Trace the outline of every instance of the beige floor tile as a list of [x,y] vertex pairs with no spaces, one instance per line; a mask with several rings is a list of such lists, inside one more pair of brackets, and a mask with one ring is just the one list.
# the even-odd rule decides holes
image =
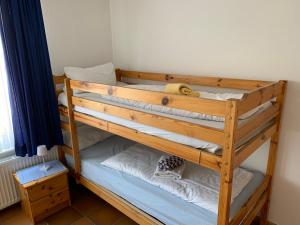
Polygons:
[[78,220],[83,216],[76,210],[71,207],[69,207],[45,219],[48,224],[51,225],[69,225]]
[[89,219],[85,217],[84,217],[80,219],[71,224],[72,225],[94,225],[94,223]]
[[115,223],[113,224],[116,225],[139,225],[132,220],[124,215],[125,216],[123,216]]
[[108,206],[100,210],[96,210],[90,213],[87,217],[93,221],[96,225],[111,225],[115,223],[118,219],[120,219],[123,214],[114,208],[110,206]]

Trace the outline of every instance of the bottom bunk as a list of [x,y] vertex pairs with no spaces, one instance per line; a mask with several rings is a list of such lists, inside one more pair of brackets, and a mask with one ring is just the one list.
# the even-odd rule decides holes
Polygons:
[[[82,183],[90,188],[99,186],[103,190],[109,190],[126,201],[134,206],[149,215],[149,221],[151,221],[151,217],[155,218],[165,224],[176,225],[180,224],[199,225],[217,225],[217,214],[182,199],[160,188],[150,184],[138,178],[102,165],[101,163],[107,159],[123,151],[136,143],[117,136],[112,136],[84,150],[80,150]],[[250,181],[233,201],[231,207],[231,219],[240,213],[243,206],[257,189],[264,182],[264,175],[256,171],[251,171],[253,175]],[[72,157],[66,156],[67,163],[70,167],[74,167],[74,162]]]

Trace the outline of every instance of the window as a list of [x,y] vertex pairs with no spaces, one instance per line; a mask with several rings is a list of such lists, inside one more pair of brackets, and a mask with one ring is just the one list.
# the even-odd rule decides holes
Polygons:
[[4,59],[3,48],[1,37],[0,38],[0,158],[6,156],[11,153],[14,147],[14,142],[13,131],[11,113],[10,104],[8,94],[8,89],[6,71]]

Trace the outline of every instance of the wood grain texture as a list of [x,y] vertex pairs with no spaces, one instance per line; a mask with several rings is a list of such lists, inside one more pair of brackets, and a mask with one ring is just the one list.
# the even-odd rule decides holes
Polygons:
[[69,189],[67,188],[68,189],[59,190],[50,194],[49,194],[43,198],[36,201],[31,204],[32,212],[35,217],[42,215],[40,214],[45,214],[50,210],[53,208],[55,208],[60,204],[64,202],[69,202],[70,197],[69,196]]
[[68,187],[67,173],[66,172],[59,175],[55,175],[51,177],[46,177],[45,180],[33,183],[29,186],[26,187],[28,193],[29,199],[31,202],[36,201],[52,193],[63,189],[67,187]]
[[[54,79],[55,83],[60,84],[64,78],[67,92],[68,107],[59,107],[60,114],[69,117],[69,125],[62,124],[62,128],[69,128],[73,136],[71,149],[63,146],[64,152],[71,152],[75,160],[75,177],[87,187],[112,204],[140,224],[161,224],[156,220],[148,215],[141,212],[129,203],[112,194],[108,191],[80,176],[80,162],[78,150],[78,144],[75,121],[81,122],[129,139],[133,140],[164,152],[181,157],[192,162],[212,169],[221,173],[221,180],[218,217],[218,225],[238,225],[242,220],[244,224],[250,224],[263,207],[261,224],[265,225],[268,206],[268,201],[271,187],[270,183],[274,170],[280,125],[280,119],[286,82],[284,81],[277,82],[245,80],[210,77],[199,77],[116,70],[117,81],[127,78],[142,79],[169,82],[181,82],[191,84],[241,89],[249,91],[242,100],[236,100],[218,101],[149,91],[71,80],[62,77]],[[263,183],[248,200],[231,222],[229,217],[232,187],[233,169],[239,165],[270,137],[271,141],[267,175]],[[159,105],[201,113],[225,117],[225,127],[223,131],[148,113],[107,104],[86,100],[71,95],[73,89],[134,100],[150,104]],[[74,111],[74,104],[83,107],[147,125],[156,127],[173,132],[219,144],[223,147],[223,155],[219,156],[157,137],[145,134],[129,128]],[[268,101],[277,97],[276,103],[265,111],[257,115],[241,126],[237,126],[239,116]],[[249,141],[236,153],[235,148],[235,143],[257,128],[276,117],[276,124],[271,125],[265,129]]]
[[108,123],[108,131],[117,135],[130,139],[148,146],[159,150],[185,159],[192,162],[209,168],[218,171],[220,170],[220,162],[221,158],[218,156],[184,145],[161,138],[149,135],[112,123]]
[[48,176],[42,178],[25,184],[21,184],[15,174],[14,177],[16,181],[19,188],[21,197],[22,205],[23,210],[33,223],[39,222],[48,216],[70,205],[70,199],[68,183],[67,176],[67,170]]
[[72,148],[66,145],[62,145],[61,148],[61,149],[64,153],[69,155],[71,156],[75,155],[72,153],[74,152]]
[[272,135],[276,132],[276,124],[274,124],[265,129],[258,134],[249,141],[242,147],[240,149],[236,154],[234,162],[234,166],[237,167],[239,166],[250,156],[262,145],[268,140],[269,140]]
[[144,90],[107,85],[95,83],[91,83],[82,81],[71,80],[70,85],[72,89],[88,92],[97,93],[103,95],[108,95],[135,101],[138,101],[149,104],[158,105],[180,109],[201,113],[212,115],[223,116],[225,115],[225,108],[226,102],[224,101],[214,100],[195,97],[185,96],[181,95],[177,95],[161,92]]
[[145,134],[129,128],[116,124],[98,119],[81,113],[75,112],[74,117],[75,120],[89,125],[109,132],[129,139],[146,145],[153,148],[157,149],[161,151],[181,157],[187,160],[204,166],[212,169],[218,171],[220,170],[220,164],[221,158],[214,154],[212,154],[184,145],[161,138],[154,136]]
[[116,106],[98,102],[72,96],[72,104],[78,106],[90,109],[99,112],[104,113],[122,118],[131,121],[139,123],[158,128],[169,131],[194,138],[203,140],[221,145],[224,143],[224,131],[220,130],[183,121],[161,116],[155,114],[147,113],[131,109],[123,108]]
[[65,165],[66,165],[65,153],[62,149],[62,146],[58,145],[60,146],[57,146],[58,156],[60,161]]
[[259,88],[271,83],[268,81],[250,80],[234,79],[218,77],[208,76],[198,76],[182,75],[168,74],[158,73],[142,72],[134,71],[118,70],[122,77],[137,79],[150,80],[155,81],[159,81],[171,83],[184,83],[196,85],[210,86],[228,88],[242,89],[247,90],[251,90]]
[[117,81],[122,81],[121,69],[120,71],[120,69],[117,69],[115,70],[116,78]]
[[265,125],[267,123],[272,119],[276,117],[279,113],[279,105],[280,104],[276,103],[264,111],[251,118],[251,119],[241,126],[240,125],[237,129],[235,138],[237,143],[238,141],[246,136],[254,130],[260,127]]
[[238,114],[237,101],[231,100],[227,102],[226,108],[225,127],[225,140],[222,158],[220,189],[219,199],[218,218],[218,225],[228,225],[230,217],[230,209],[232,190],[232,184],[234,163],[235,147],[235,131],[237,127],[238,119],[237,112]]
[[120,211],[133,220],[139,224],[144,225],[162,225],[162,223],[145,213],[144,212],[120,197],[116,195],[110,191],[96,184],[81,176],[80,180],[82,185],[89,189],[90,190]]
[[245,225],[251,225],[253,221],[260,211],[266,202],[267,200],[267,193],[264,193],[260,198],[256,205],[254,207],[245,217],[242,224]]
[[64,84],[64,80],[67,78],[64,74],[62,75],[53,75],[53,81],[55,85],[62,84]]
[[255,191],[253,194],[242,207],[239,211],[233,218],[230,222],[230,225],[240,225],[240,224],[245,217],[255,206],[264,192],[266,191],[270,183],[270,177],[268,176],[266,176],[264,180],[260,185]]
[[73,92],[70,86],[70,79],[66,78],[64,81],[66,92],[67,100],[68,108],[67,106],[68,117],[68,121],[70,129],[70,134],[72,146],[72,151],[74,159],[75,167],[75,173],[78,178],[81,172],[81,163],[79,151],[79,147],[77,130],[76,125],[74,119],[74,114],[72,102],[72,98]]
[[279,105],[280,111],[276,118],[276,124],[277,124],[276,128],[276,132],[272,135],[271,140],[269,151],[267,169],[266,173],[271,179],[270,185],[269,185],[267,193],[267,199],[265,204],[263,207],[261,212],[260,225],[266,225],[267,223],[269,209],[271,190],[272,192],[271,184],[274,172],[276,159],[277,155],[279,138],[280,134],[281,120],[282,112],[284,104],[285,95],[287,86],[287,81],[283,80],[279,82],[280,88],[280,93],[276,100]]
[[281,93],[281,87],[279,82],[275,82],[254,90],[247,94],[245,94],[243,99],[239,102],[238,109],[238,114],[239,116],[261,105],[266,102],[271,100],[276,97]]
[[70,127],[69,123],[61,121],[61,124],[60,125],[63,130],[70,132]]

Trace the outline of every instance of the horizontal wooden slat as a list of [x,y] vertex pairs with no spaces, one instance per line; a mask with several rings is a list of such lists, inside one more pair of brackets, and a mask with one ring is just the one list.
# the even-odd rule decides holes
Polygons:
[[264,193],[261,197],[258,202],[253,209],[253,210],[250,211],[249,214],[248,214],[243,222],[243,225],[251,225],[253,221],[258,214],[259,213],[266,202],[267,200],[267,193]]
[[235,160],[235,167],[237,167],[245,160],[254,152],[271,137],[276,131],[276,124],[273,124],[273,125],[267,128],[253,138],[246,144],[236,153]]
[[179,75],[170,74],[156,73],[144,72],[130,71],[120,70],[119,72],[123,78],[124,77],[135,79],[139,79],[156,81],[167,82],[180,83],[184,83],[196,85],[210,86],[227,88],[231,88],[248,90],[252,90],[266,85],[272,82],[267,81],[251,80],[234,79],[208,76],[201,76]]
[[95,83],[90,83],[81,81],[71,80],[70,83],[72,89],[80,90],[82,91],[96,93],[103,95],[109,95],[117,97],[131,100],[138,101],[145,103],[157,105],[163,105],[163,106],[186,110],[194,112],[202,113],[211,115],[224,116],[225,112],[225,107],[226,101],[213,100],[186,96],[170,94],[162,92],[150,91],[122,87],[112,86]]
[[223,145],[224,141],[224,131],[212,128],[194,124],[162,116],[143,112],[135,110],[124,108],[117,106],[106,104],[72,96],[72,104],[78,106],[115,116],[135,122],[155,127],[177,133],[187,136],[191,137],[196,138],[221,145]]
[[61,128],[66,131],[70,131],[70,127],[68,123],[66,122],[61,121]]
[[[109,122],[98,119],[78,112],[74,112],[74,119],[77,121],[105,130],[109,132],[129,139],[138,142],[167,153],[181,157],[187,160],[200,165],[219,171],[220,167],[221,157],[200,150],[184,145],[161,138],[138,132],[138,131]],[[107,123],[107,127],[100,125]]]
[[108,131],[110,132],[141,143],[153,148],[157,149],[176,156],[181,157],[189,161],[208,167],[217,171],[220,169],[218,162],[220,162],[221,158],[217,156],[204,152],[194,148],[177,143],[153,136],[138,132],[132,129],[127,128],[113,123],[108,123]]
[[264,87],[259,88],[249,93],[245,94],[244,98],[239,102],[238,109],[238,114],[239,116],[259,106],[264,103],[273,99],[273,98],[278,96],[281,92],[281,87],[279,82],[277,82],[268,85]]
[[245,217],[255,206],[258,202],[263,193],[265,192],[270,182],[270,177],[268,176],[266,176],[264,180],[260,186],[258,187],[254,193],[243,206],[231,221],[230,224],[231,225],[239,225],[241,222]]
[[241,139],[260,126],[266,123],[278,115],[279,111],[279,103],[278,105],[277,103],[272,106],[271,106],[266,110],[265,111],[260,113],[254,117],[252,118],[246,123],[239,127],[236,133],[236,142],[237,142]]
[[82,176],[80,178],[80,183],[87,188],[103,199],[124,214],[139,224],[146,225],[164,225],[161,223],[157,220],[136,207],[117,195],[101,186],[96,184]]
[[68,116],[68,112],[67,107],[63,106],[59,106],[58,109],[61,116],[69,117]]
[[66,145],[62,145],[61,148],[61,149],[63,152],[72,156],[74,155],[73,152],[72,148],[70,148],[70,147]]
[[67,77],[64,75],[53,75],[53,80],[55,85],[59,84],[63,84],[64,83],[64,79]]
[[74,111],[74,113],[75,121],[76,121],[92,126],[103,130],[107,130],[108,124],[108,122],[107,121],[95,118],[96,117],[88,116],[88,115],[77,112]]
[[198,163],[200,158],[200,152],[199,150],[184,146],[185,149],[181,148],[177,148],[177,143],[176,143],[149,135],[146,135],[137,131],[129,129],[128,131],[125,127],[124,127],[114,124],[108,124],[108,131],[113,133],[135,141],[137,141],[142,144],[158,149],[170,154],[174,154],[185,159],[195,163]]
[[[155,146],[149,146],[155,148],[160,142],[164,143],[164,147],[167,151],[169,145],[176,144],[177,148],[182,149],[182,152],[191,150],[195,153],[201,152],[198,161],[193,158],[193,155],[191,155],[192,160],[191,161],[206,167],[214,169],[215,171],[219,171],[221,163],[221,157],[214,154],[212,154],[196,149],[183,145],[150,135],[139,133],[139,136],[147,136],[149,141],[155,140]],[[112,130],[108,130],[108,124],[113,124],[106,121],[89,116],[78,112],[74,112],[74,116],[76,121],[84,123],[88,125],[93,126],[100,129],[108,131],[117,135],[119,135],[132,140],[139,142],[139,137],[134,137],[135,134],[137,134],[137,131],[114,124],[114,125],[119,127],[122,131],[121,133],[119,132],[114,133]],[[66,107],[60,107],[60,111],[62,114],[66,111]],[[130,135],[125,133],[130,132]],[[167,153],[172,154],[171,151]],[[172,150],[176,152],[176,149]],[[146,144],[148,143],[143,143]]]

